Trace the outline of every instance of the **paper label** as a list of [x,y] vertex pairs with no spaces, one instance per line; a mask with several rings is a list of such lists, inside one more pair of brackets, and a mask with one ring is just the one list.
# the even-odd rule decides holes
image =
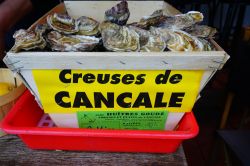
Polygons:
[[131,70],[69,70],[33,70],[33,74],[39,93],[40,98],[44,109],[46,113],[74,113],[80,111],[116,111],[120,110],[125,111],[149,111],[166,110],[170,112],[187,112],[191,111],[196,99],[200,85],[201,78],[204,72],[202,71],[195,71],[147,70],[139,70],[135,71]]
[[85,128],[106,129],[125,129],[156,130],[164,130],[165,128],[165,123],[167,118],[168,112],[166,111],[101,111],[103,112],[97,111],[79,111],[81,112],[77,112],[78,123],[80,128]]

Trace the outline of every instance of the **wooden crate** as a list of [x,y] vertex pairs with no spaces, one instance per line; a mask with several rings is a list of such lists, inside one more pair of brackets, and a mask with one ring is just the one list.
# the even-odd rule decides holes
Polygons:
[[[16,53],[8,52],[4,60],[7,66],[14,72],[20,75],[24,83],[35,96],[38,102],[42,108],[42,105],[37,86],[32,73],[32,70],[36,69],[47,70],[52,70],[56,69],[60,70],[67,69],[89,71],[87,70],[106,71],[110,70],[113,71],[119,70],[128,71],[157,71],[161,70],[184,71],[204,71],[201,81],[199,83],[199,91],[201,91],[217,70],[220,70],[229,58],[227,54],[216,42],[211,39],[211,41],[216,48],[216,51],[192,52],[159,52],[155,53],[149,52],[24,52]],[[93,17],[99,21],[103,20],[104,11],[118,2],[114,1],[64,1],[64,3],[58,6],[51,11],[36,22],[31,28],[33,28],[36,24],[45,22],[47,15],[58,11],[63,12],[67,11],[70,15],[76,18],[83,15]],[[131,14],[130,22],[138,21],[143,16],[150,14],[163,6],[169,8],[168,12],[175,14],[179,12],[168,4],[160,1],[128,1]],[[50,115],[57,125],[71,127],[78,127],[76,120],[76,114],[65,113],[50,113]],[[179,111],[169,113],[166,125],[166,129],[173,129],[182,117],[185,112]],[[199,92],[195,95],[199,96]]]

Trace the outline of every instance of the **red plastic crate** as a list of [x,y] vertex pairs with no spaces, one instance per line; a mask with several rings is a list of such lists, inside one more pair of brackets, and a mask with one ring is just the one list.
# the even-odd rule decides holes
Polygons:
[[11,134],[17,134],[29,148],[36,149],[65,150],[97,151],[116,152],[139,152],[162,153],[170,153],[176,151],[182,141],[196,136],[199,129],[194,116],[193,113],[186,113],[185,115],[179,124],[177,130],[173,131],[137,130],[119,130],[97,129],[87,129],[65,128],[52,127],[46,128],[37,126],[44,113],[37,104],[30,92],[26,91],[11,110],[2,123],[2,127],[5,132]]

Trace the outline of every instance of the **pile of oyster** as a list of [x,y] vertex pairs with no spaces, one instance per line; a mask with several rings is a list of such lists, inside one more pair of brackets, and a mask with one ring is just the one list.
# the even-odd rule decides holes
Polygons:
[[47,16],[47,24],[39,25],[33,30],[25,30],[21,29],[14,34],[15,44],[11,51],[18,52],[22,50],[33,50],[56,51],[106,51],[129,52],[161,52],[170,50],[171,51],[210,51],[215,49],[208,39],[214,37],[216,29],[203,25],[198,24],[203,21],[203,14],[197,11],[193,11],[183,14],[171,16],[164,15],[162,10],[158,10],[148,16],[145,16],[137,22],[131,24],[127,24],[130,14],[127,1],[123,0],[119,4],[106,11],[104,16],[105,20],[104,22],[100,23],[92,18],[84,16],[77,19],[72,18],[68,15],[55,13],[51,15]]

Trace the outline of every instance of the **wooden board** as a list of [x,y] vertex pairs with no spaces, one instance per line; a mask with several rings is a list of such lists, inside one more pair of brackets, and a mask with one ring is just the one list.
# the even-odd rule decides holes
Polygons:
[[177,166],[187,166],[185,155],[182,146],[174,153],[170,154],[131,153],[107,153],[103,152],[99,153],[95,152],[87,152],[65,151],[56,151],[36,150],[32,150],[27,148],[17,136],[12,135],[8,135],[0,138],[0,147],[1,151],[0,156],[0,165],[39,165],[66,165],[64,166],[73,165],[71,166],[84,165],[96,166],[103,165],[125,166],[150,165],[155,165],[162,166],[166,165]]
[[214,70],[221,69],[227,60],[229,56],[223,51],[209,51],[205,52],[153,52],[155,53],[149,52],[141,53],[135,52],[68,52],[27,52],[13,53],[9,52],[4,60],[6,64],[10,69],[14,71],[18,71],[24,69],[94,69],[98,70],[113,69],[140,70],[159,70],[163,69],[182,70]]

